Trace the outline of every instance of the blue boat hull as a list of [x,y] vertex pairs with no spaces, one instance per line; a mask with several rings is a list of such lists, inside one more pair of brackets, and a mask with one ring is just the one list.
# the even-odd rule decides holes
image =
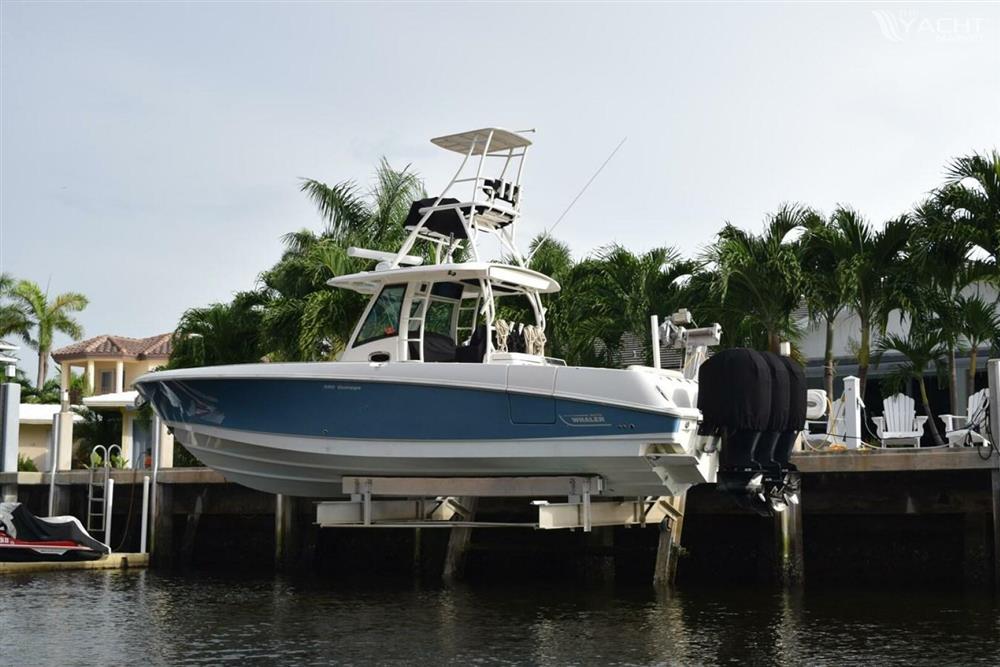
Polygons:
[[607,495],[666,495],[665,478],[670,477],[671,492],[705,480],[709,473],[690,449],[696,421],[653,409],[642,409],[542,394],[452,384],[345,379],[332,376],[334,372],[348,373],[342,364],[323,367],[328,377],[261,377],[177,376],[177,372],[157,373],[140,379],[136,386],[185,447],[230,480],[263,491],[310,497],[341,496],[343,475],[408,476],[602,475]]

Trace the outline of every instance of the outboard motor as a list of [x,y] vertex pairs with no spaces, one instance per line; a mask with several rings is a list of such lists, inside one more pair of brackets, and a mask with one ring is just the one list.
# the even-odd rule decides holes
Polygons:
[[808,390],[804,370],[802,366],[788,357],[778,357],[787,368],[789,383],[789,410],[786,424],[776,443],[773,459],[780,467],[783,473],[780,485],[772,490],[771,499],[775,509],[783,509],[781,503],[798,504],[801,478],[795,465],[790,462],[790,457],[796,441],[806,424],[808,401]]
[[756,458],[756,449],[769,425],[771,402],[771,372],[763,356],[754,350],[743,348],[733,348],[720,351],[703,363],[699,370],[698,407],[703,417],[699,432],[703,435],[716,435],[722,438],[717,478],[719,491],[734,494],[738,499],[750,501],[763,494],[763,468]]
[[703,419],[700,429],[701,435],[719,435],[722,441],[717,479],[719,490],[734,495],[740,504],[762,514],[783,510],[789,502],[798,502],[798,476],[788,459],[805,419],[806,388],[804,374],[800,366],[791,360],[772,353],[762,353],[741,347],[720,351],[705,362],[700,368],[698,408],[702,411]]
[[779,439],[789,420],[790,382],[787,368],[780,356],[771,352],[762,352],[761,355],[767,364],[771,379],[770,412],[767,425],[767,429],[762,435],[755,451],[755,460],[765,469],[773,474],[781,466],[774,460],[775,450]]

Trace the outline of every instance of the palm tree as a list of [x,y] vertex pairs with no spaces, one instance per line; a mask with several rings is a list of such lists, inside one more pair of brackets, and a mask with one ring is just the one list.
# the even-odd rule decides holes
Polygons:
[[413,201],[421,198],[425,194],[422,182],[419,177],[408,165],[401,170],[396,170],[383,158],[376,169],[374,184],[365,195],[354,182],[348,181],[330,186],[313,179],[304,179],[300,188],[316,206],[325,223],[325,227],[322,236],[346,243],[355,243],[395,250],[406,236],[403,224]]
[[997,302],[989,303],[978,295],[966,297],[959,297],[957,307],[961,317],[963,335],[970,360],[967,379],[967,386],[970,394],[974,391],[977,368],[977,357],[979,348],[990,343],[1000,336],[1000,314]]
[[9,301],[16,283],[15,279],[7,273],[0,273],[0,323],[0,339],[12,336],[26,340],[30,340],[31,321],[27,314],[23,305],[16,301]]
[[364,299],[354,292],[331,289],[325,284],[331,277],[368,269],[368,261],[347,257],[346,247],[356,245],[372,249],[395,251],[401,245],[406,234],[403,225],[412,201],[421,198],[424,192],[420,178],[408,167],[395,171],[383,158],[376,170],[374,184],[366,194],[354,183],[349,181],[331,186],[312,179],[305,179],[300,188],[315,204],[326,226],[319,234],[306,229],[284,236],[285,251],[278,263],[260,275],[259,280],[266,298],[262,326],[262,348],[270,359],[295,361],[333,358],[342,351],[364,306]]
[[807,233],[803,239],[803,253],[802,260],[806,299],[812,321],[821,321],[825,324],[824,379],[827,395],[832,398],[834,381],[834,340],[836,319],[847,307],[852,282],[847,270],[854,251],[840,228],[826,221],[816,213],[807,228]]
[[717,241],[708,249],[705,259],[716,266],[714,289],[722,308],[739,322],[738,327],[764,336],[767,349],[778,353],[781,341],[797,339],[802,333],[791,316],[804,297],[804,286],[800,255],[801,241],[787,241],[788,232],[811,225],[816,214],[809,209],[798,205],[785,205],[776,213],[769,216],[764,233],[757,235],[742,230],[729,223],[719,232]]
[[[641,340],[647,339],[650,315],[671,312],[679,306],[679,296],[683,291],[679,279],[695,271],[695,263],[683,260],[674,248],[655,248],[638,255],[615,243],[600,249],[589,259],[575,266],[572,279],[574,311],[572,326],[578,355],[586,359],[586,348],[592,348],[595,340],[601,341],[602,362],[609,367],[616,364],[624,333],[629,333]],[[651,361],[652,349],[646,349],[646,362]]]
[[167,367],[179,368],[253,362],[261,360],[260,345],[264,296],[255,292],[237,293],[231,303],[223,304],[216,303],[206,307],[190,309],[183,314],[173,336],[172,352]]
[[995,269],[991,264],[970,258],[974,247],[973,238],[954,215],[952,208],[944,197],[938,193],[915,208],[916,223],[909,246],[910,258],[905,274],[907,286],[899,295],[910,302],[910,310],[924,317],[932,313],[942,334],[942,339],[947,349],[946,365],[949,384],[950,410],[958,414],[957,351],[963,335],[962,314],[957,305],[964,289],[978,281],[989,278]]
[[903,380],[916,379],[925,413],[928,417],[927,423],[935,445],[944,445],[931,409],[924,378],[924,373],[928,366],[937,361],[945,351],[939,334],[931,327],[922,325],[915,321],[906,337],[890,333],[880,338],[877,345],[877,364],[885,352],[893,351],[902,355],[905,359],[884,382],[884,386],[899,385]]
[[838,206],[831,216],[831,224],[846,240],[851,258],[845,265],[844,275],[848,277],[848,306],[860,321],[860,338],[856,353],[862,395],[864,395],[871,358],[871,339],[873,331],[884,333],[890,311],[897,305],[898,282],[911,230],[911,223],[904,217],[887,222],[882,230],[874,230],[861,214],[849,207]]
[[30,320],[30,328],[35,330],[35,337],[21,334],[26,343],[38,352],[38,370],[36,387],[44,387],[48,366],[48,359],[55,332],[63,333],[76,340],[83,336],[83,328],[70,314],[82,311],[88,304],[87,298],[80,293],[70,292],[61,294],[49,300],[47,293],[42,291],[36,283],[22,279],[12,288],[11,295],[23,309]]
[[976,153],[956,159],[948,167],[945,185],[938,194],[954,211],[954,220],[972,241],[992,256],[994,266],[1000,259],[1000,151],[993,150],[982,154]]

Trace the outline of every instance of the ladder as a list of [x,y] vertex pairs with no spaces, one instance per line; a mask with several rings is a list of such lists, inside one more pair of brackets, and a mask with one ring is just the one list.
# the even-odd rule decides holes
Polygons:
[[117,444],[106,447],[99,445],[93,448],[92,453],[101,456],[100,475],[97,464],[90,468],[87,505],[86,526],[87,532],[91,534],[99,533],[105,539],[106,524],[106,517],[111,508],[107,507],[108,496],[107,491],[111,468],[110,456],[115,449],[121,457],[121,449]]
[[[461,343],[470,339],[475,330],[481,297],[477,296],[474,303],[467,305],[459,304],[457,317],[456,332],[457,342]],[[468,325],[463,324],[467,317]],[[466,336],[461,335],[462,332],[467,332]],[[466,315],[471,312],[471,317]]]
[[[425,318],[430,298],[430,283],[420,283],[417,290],[417,294],[412,298],[411,313],[407,321],[405,338],[407,358],[410,358],[410,343],[416,343],[416,352],[422,362],[424,355],[423,349],[425,322]],[[411,327],[412,322],[417,322],[416,337],[412,337],[414,333]]]

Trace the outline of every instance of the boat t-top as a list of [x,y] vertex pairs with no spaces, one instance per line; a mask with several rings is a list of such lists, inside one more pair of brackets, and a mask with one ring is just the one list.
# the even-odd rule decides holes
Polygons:
[[[364,294],[370,299],[338,361],[246,364],[153,372],[139,379],[136,386],[186,448],[229,480],[266,492],[325,499],[343,494],[342,478],[373,474],[388,477],[493,477],[586,475],[601,478],[600,496],[670,496],[696,484],[715,481],[719,437],[714,433],[699,434],[697,367],[690,364],[686,372],[639,366],[622,369],[575,367],[546,355],[544,297],[561,289],[554,279],[529,268],[516,243],[523,196],[522,175],[531,141],[522,134],[498,128],[485,128],[431,139],[434,144],[461,157],[461,164],[440,195],[413,202],[405,223],[408,236],[396,253],[351,247],[348,254],[374,262],[370,270],[331,278],[328,285]],[[528,321],[514,322],[499,317],[499,306],[518,300]],[[497,239],[504,262],[488,261],[482,253],[486,238]],[[690,346],[719,342],[716,326],[713,341],[677,340]]]

